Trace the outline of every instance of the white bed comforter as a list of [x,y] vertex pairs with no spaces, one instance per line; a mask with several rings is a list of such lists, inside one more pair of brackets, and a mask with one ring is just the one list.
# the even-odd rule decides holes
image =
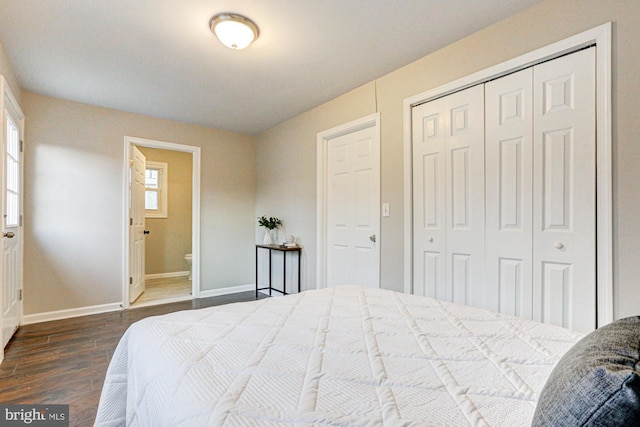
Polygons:
[[538,395],[556,362],[582,335],[562,328],[441,301],[377,289],[345,286],[282,297],[176,313],[149,318],[133,324],[120,341],[107,372],[96,420],[98,426],[313,426],[374,426],[463,425],[530,426]]

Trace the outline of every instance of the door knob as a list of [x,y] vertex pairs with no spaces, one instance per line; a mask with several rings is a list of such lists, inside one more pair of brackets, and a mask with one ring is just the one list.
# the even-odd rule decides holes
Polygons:
[[3,237],[8,238],[12,238],[16,235],[12,232],[5,232],[7,233],[3,233]]
[[147,235],[151,232],[148,230],[144,230],[143,234],[144,233],[146,235]]
[[373,242],[376,242],[376,235],[374,235],[376,234],[372,235],[368,238]]
[[558,241],[553,244],[553,246],[554,248],[559,250],[564,248],[564,244],[561,242]]

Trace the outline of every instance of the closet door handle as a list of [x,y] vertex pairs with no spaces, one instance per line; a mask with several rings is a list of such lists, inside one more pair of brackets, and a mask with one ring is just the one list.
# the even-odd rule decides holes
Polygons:
[[7,233],[3,233],[3,237],[6,238],[11,238],[15,237],[15,233],[11,232],[5,232]]
[[560,250],[564,248],[564,244],[562,242],[556,241],[558,242],[554,242],[553,247],[556,249]]
[[376,241],[376,235],[374,234],[375,235],[371,235],[369,238],[371,241],[375,243]]

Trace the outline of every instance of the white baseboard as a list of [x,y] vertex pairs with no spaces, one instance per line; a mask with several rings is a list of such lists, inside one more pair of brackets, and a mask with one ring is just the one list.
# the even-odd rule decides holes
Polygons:
[[[23,316],[21,325],[25,325],[44,322],[71,318],[114,311],[122,310],[122,303],[107,304],[70,309],[26,315]],[[244,292],[251,291],[255,291],[255,284],[244,285],[210,290],[200,291],[198,298],[204,298]],[[173,301],[164,301],[161,303],[166,303],[191,299],[190,297],[181,297]],[[130,309],[135,307],[129,307]]]
[[247,285],[243,285],[239,286],[208,290],[200,290],[198,298],[204,298],[224,295],[237,293],[251,291],[255,291],[255,284],[251,284]]
[[107,304],[84,307],[55,311],[26,315],[23,316],[21,324],[24,325],[37,323],[71,318],[89,315],[122,310],[122,303],[110,303],[112,304]]
[[189,276],[189,271],[179,271],[177,272],[160,273],[150,274],[145,274],[144,278],[146,280],[150,279],[169,278],[188,276]]

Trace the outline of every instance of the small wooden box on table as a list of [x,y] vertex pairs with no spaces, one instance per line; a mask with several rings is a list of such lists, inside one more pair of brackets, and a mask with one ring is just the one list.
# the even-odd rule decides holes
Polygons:
[[[287,267],[286,269],[287,261],[287,252],[293,252],[297,253],[298,272],[297,277],[297,283],[298,293],[300,292],[301,274],[300,258],[301,258],[301,247],[283,247],[276,245],[256,244],[256,299],[258,295],[259,290],[269,290],[269,295],[271,296],[273,290],[287,296]],[[283,252],[283,290],[276,289],[272,287],[272,251],[278,251]],[[269,264],[268,287],[259,288],[259,270],[258,266],[259,252],[260,249],[269,250]]]

